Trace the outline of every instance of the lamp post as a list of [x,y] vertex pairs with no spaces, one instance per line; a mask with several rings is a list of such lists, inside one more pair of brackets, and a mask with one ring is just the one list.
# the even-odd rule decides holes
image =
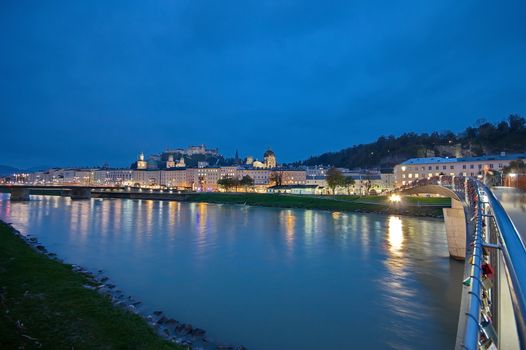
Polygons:
[[[516,173],[510,173],[509,176],[512,179],[517,178],[515,177],[519,178],[518,177]],[[512,181],[510,179],[510,186],[513,187],[515,187],[512,185]],[[518,188],[518,184],[517,182],[517,186]],[[517,181],[518,183],[518,180]]]
[[400,195],[396,194],[392,194],[389,198],[389,201],[396,206],[398,206],[400,204],[401,200],[402,199]]

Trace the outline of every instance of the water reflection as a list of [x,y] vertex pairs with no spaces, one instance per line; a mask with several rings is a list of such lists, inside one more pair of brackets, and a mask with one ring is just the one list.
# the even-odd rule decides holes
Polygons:
[[397,257],[401,257],[402,248],[404,240],[403,231],[402,227],[403,227],[401,218],[396,216],[390,216],[388,223],[388,242],[389,250],[392,256]]
[[196,217],[198,229],[198,231],[201,236],[205,234],[207,229],[207,204],[205,203],[199,203],[198,206],[198,212]]
[[440,349],[453,347],[455,335],[462,267],[457,270],[448,263],[444,227],[442,221],[347,213],[191,203],[160,202],[139,200],[109,200],[71,201],[65,198],[36,196],[28,203],[13,203],[0,196],[0,217],[15,224],[25,232],[35,234],[48,247],[69,262],[83,265],[93,270],[104,269],[122,289],[144,301],[150,310],[162,309],[177,319],[205,328],[211,337],[257,349],[386,348]]
[[295,213],[291,210],[282,210],[280,214],[280,220],[282,224],[284,227],[286,243],[289,248],[292,248],[294,243],[295,229],[296,217]]

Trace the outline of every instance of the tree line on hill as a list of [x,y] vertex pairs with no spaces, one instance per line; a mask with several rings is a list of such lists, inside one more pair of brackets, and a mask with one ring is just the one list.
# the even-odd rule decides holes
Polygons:
[[405,133],[398,137],[392,136],[381,136],[373,143],[356,145],[336,152],[330,152],[311,157],[304,161],[295,163],[295,165],[328,165],[349,168],[390,168],[410,158],[435,156],[446,157],[454,157],[477,156],[492,154],[497,154],[501,152],[516,153],[526,152],[526,119],[518,115],[510,115],[507,119],[495,124],[479,118],[475,126],[466,128],[463,132],[456,134],[450,131],[417,134],[413,132]]

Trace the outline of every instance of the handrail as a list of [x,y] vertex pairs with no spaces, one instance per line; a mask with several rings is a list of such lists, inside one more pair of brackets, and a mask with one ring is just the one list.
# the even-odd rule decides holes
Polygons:
[[526,252],[526,247],[516,228],[500,203],[489,189],[485,185],[480,184],[487,194],[488,201],[493,213],[497,227],[500,233],[501,249],[504,259],[509,283],[511,287],[510,291],[517,325],[517,331],[519,336],[519,340],[523,348],[526,348]]
[[483,242],[482,237],[482,210],[480,200],[480,191],[477,187],[477,196],[478,200],[476,204],[476,210],[475,214],[476,222],[475,234],[473,244],[472,257],[469,262],[471,265],[471,272],[469,277],[471,280],[469,293],[470,295],[469,308],[467,314],[463,345],[464,349],[474,350],[478,350],[478,344],[480,328],[481,292],[481,283],[482,271],[481,267],[482,263],[482,246]]
[[[490,229],[483,224],[484,217],[492,216],[498,233],[497,237],[499,245],[492,245],[498,247],[497,254],[502,254],[510,294],[520,347],[526,349],[526,246],[518,231],[502,206],[490,189],[477,179],[468,177],[439,175],[439,176],[416,180],[402,186],[398,190],[405,190],[420,186],[431,185],[438,185],[450,189],[463,196],[468,208],[473,214],[473,219],[476,219],[473,239],[471,243],[473,249],[466,263],[471,265],[469,280],[469,302],[466,318],[464,332],[460,347],[471,350],[479,349],[479,341],[481,329],[481,318],[482,270],[484,246],[489,246],[493,244],[485,244],[484,231]],[[484,210],[491,210],[491,216]]]

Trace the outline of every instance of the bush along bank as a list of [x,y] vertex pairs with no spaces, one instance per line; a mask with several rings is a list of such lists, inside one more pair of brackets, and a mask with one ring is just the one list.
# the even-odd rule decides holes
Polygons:
[[220,343],[209,338],[204,330],[168,317],[161,311],[149,312],[140,301],[126,295],[113,284],[101,270],[93,273],[78,265],[65,264],[57,255],[49,251],[33,236],[23,234],[10,225],[0,221],[0,317],[0,349],[73,349],[92,349],[96,348],[115,349],[246,349],[243,347]]

